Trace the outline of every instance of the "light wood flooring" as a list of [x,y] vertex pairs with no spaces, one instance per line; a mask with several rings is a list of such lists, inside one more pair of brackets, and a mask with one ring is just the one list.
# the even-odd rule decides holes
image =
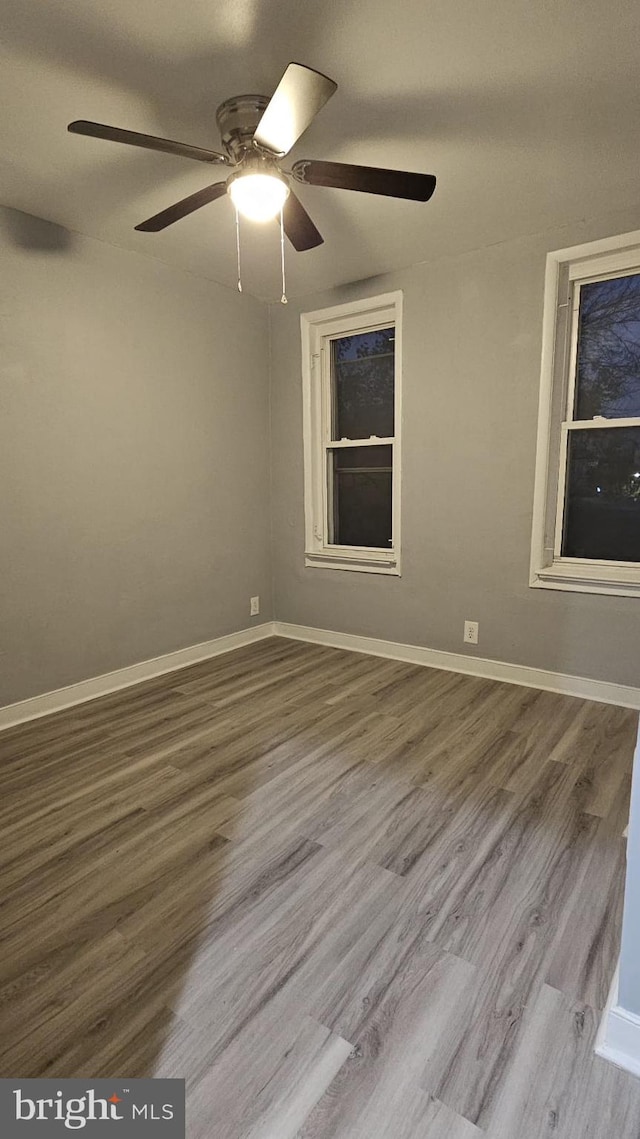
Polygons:
[[0,734],[2,851],[0,910],[0,1076],[185,1076],[189,1139],[639,1139],[640,1082],[593,1056],[594,1036],[618,954],[631,765],[637,715],[622,708],[275,638]]

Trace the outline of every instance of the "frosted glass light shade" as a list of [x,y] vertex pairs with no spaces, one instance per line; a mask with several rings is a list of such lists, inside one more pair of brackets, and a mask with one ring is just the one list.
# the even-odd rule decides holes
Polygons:
[[243,216],[253,221],[267,221],[273,219],[280,211],[289,193],[288,187],[283,179],[272,175],[259,173],[242,175],[234,179],[229,186],[229,192],[234,205]]

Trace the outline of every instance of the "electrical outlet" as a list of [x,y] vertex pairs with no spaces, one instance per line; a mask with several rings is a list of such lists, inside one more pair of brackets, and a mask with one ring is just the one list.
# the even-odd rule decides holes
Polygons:
[[463,642],[469,644],[478,644],[479,632],[479,626],[478,622],[465,620],[464,627]]
[[258,615],[260,610],[260,601],[259,596],[250,598],[250,615],[253,616]]

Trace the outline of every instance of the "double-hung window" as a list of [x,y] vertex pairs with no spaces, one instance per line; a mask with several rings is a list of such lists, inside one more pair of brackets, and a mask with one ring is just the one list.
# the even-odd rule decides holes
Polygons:
[[302,315],[305,476],[305,565],[388,574],[400,574],[400,427],[401,293],[394,293]]
[[548,262],[532,559],[532,585],[592,592],[640,594],[640,233],[549,254]]

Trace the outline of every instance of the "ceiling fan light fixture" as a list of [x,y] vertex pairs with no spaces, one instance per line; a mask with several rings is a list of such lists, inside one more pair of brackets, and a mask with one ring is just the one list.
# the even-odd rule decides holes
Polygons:
[[285,235],[297,251],[312,250],[323,243],[323,238],[294,191],[289,189],[289,180],[304,184],[423,202],[427,202],[434,193],[437,178],[430,174],[301,158],[283,175],[280,164],[337,88],[335,82],[314,69],[291,61],[272,96],[249,94],[233,96],[217,107],[216,116],[224,153],[87,120],[75,120],[67,126],[71,133],[130,145],[233,168],[230,177],[205,187],[147,219],[135,227],[136,231],[157,233],[228,193],[236,209],[236,244],[240,250],[239,215],[262,223],[280,216],[282,260]]
[[289,194],[289,188],[284,179],[276,174],[256,173],[244,173],[233,177],[229,182],[228,191],[234,205],[240,214],[252,221],[264,222],[274,219],[280,212]]

